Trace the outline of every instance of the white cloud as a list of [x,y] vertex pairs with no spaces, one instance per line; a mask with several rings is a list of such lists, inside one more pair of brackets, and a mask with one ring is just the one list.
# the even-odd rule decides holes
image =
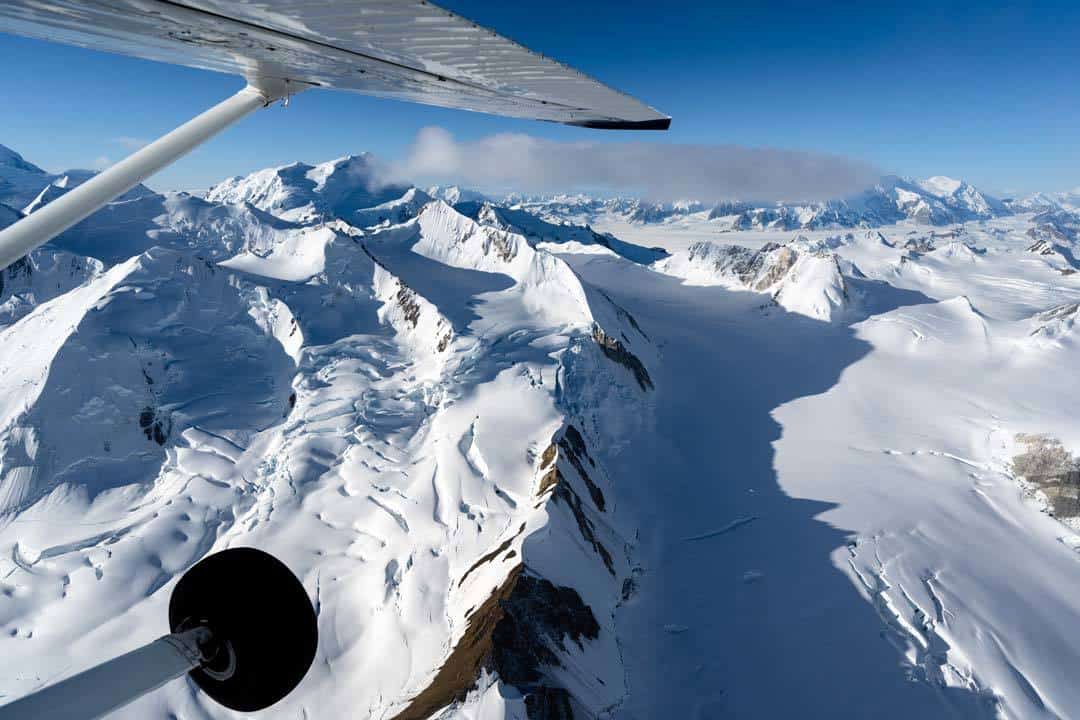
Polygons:
[[102,155],[94,159],[91,167],[95,170],[104,170],[113,164],[112,160],[108,156]]
[[743,147],[732,145],[688,145],[642,142],[569,143],[546,140],[523,134],[501,134],[461,143],[443,128],[429,127],[420,131],[406,159],[391,169],[394,176],[416,182],[458,183],[482,189],[530,192],[565,192],[575,190],[600,190],[639,195],[656,200],[693,199],[707,202],[728,199],[759,201],[821,200],[841,197],[869,187],[882,175],[871,165],[840,156],[794,150]]

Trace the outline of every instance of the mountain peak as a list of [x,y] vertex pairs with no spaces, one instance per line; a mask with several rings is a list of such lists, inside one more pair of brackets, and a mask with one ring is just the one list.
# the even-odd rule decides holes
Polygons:
[[944,197],[953,195],[965,185],[964,181],[944,176],[933,176],[917,183],[922,189],[929,193],[940,197]]
[[27,172],[45,174],[45,171],[33,164],[28,162],[18,153],[4,145],[0,145],[0,167],[13,168]]
[[208,201],[230,203],[247,202],[261,210],[294,222],[316,222],[334,217],[351,222],[356,211],[400,198],[409,188],[382,182],[374,157],[369,152],[337,158],[314,166],[303,162],[255,171],[249,175],[230,178],[212,187],[206,195]]

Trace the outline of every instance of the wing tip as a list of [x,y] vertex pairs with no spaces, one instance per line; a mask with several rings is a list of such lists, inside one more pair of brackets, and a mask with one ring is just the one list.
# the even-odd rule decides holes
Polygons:
[[665,131],[669,129],[671,122],[671,117],[661,117],[653,119],[637,121],[611,120],[590,120],[570,121],[564,124],[593,129],[616,130],[652,130]]

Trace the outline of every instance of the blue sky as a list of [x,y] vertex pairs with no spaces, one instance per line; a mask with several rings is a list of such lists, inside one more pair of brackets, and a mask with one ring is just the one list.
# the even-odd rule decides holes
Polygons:
[[[366,149],[393,160],[404,155],[419,129],[436,124],[464,141],[506,131],[523,132],[547,139],[610,142],[630,139],[664,143],[725,144],[823,151],[870,162],[886,171],[915,176],[950,174],[999,193],[1067,189],[1080,185],[1080,89],[1075,76],[1080,63],[1080,3],[1029,3],[1022,7],[973,2],[839,3],[818,2],[674,3],[602,0],[546,0],[542,3],[451,0],[441,4],[633,94],[675,117],[670,133],[632,136],[490,117],[317,90],[297,97],[289,108],[255,114],[158,176],[149,184],[161,189],[201,189],[226,176],[299,159],[315,162]],[[5,103],[0,115],[0,140],[49,170],[93,166],[121,158],[137,140],[156,137],[233,92],[241,85],[237,78],[0,35],[0,67],[4,68]]]

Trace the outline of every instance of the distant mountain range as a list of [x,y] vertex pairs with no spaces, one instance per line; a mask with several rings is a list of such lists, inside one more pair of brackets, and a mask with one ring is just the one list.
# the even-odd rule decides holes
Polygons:
[[[707,223],[719,231],[829,229],[883,226],[905,221],[938,226],[1030,212],[1080,212],[1080,191],[1034,194],[1017,198],[997,199],[966,182],[941,175],[922,180],[891,176],[883,177],[877,185],[849,198],[809,203],[750,203],[735,200],[708,204],[696,201],[652,202],[638,198],[577,195],[528,195],[515,193],[497,198],[456,186],[436,186],[423,189],[381,181],[372,156],[366,153],[314,165],[299,162],[227,179],[209,189],[205,200],[221,203],[246,203],[278,218],[301,223],[334,217],[364,226],[378,221],[399,222],[433,199],[478,207],[486,202],[511,210],[520,210],[555,223],[591,224],[602,218],[623,220],[634,224]],[[24,160],[18,153],[0,145],[0,203],[22,213],[34,209],[93,176],[93,171],[76,169],[53,175]],[[120,198],[126,200],[155,194],[141,185]],[[367,213],[363,219],[351,216],[360,209]]]
[[996,217],[1037,208],[1047,207],[1033,200],[1030,207],[1007,203],[987,195],[968,183],[941,176],[920,181],[891,176],[883,178],[877,185],[850,198],[812,203],[750,203],[735,201],[712,204],[690,201],[655,203],[628,198],[596,199],[585,196],[534,197],[510,196],[508,202],[548,216],[579,220],[614,215],[633,223],[666,223],[686,220],[706,222],[721,230],[781,230],[874,227],[908,221],[937,226]]

